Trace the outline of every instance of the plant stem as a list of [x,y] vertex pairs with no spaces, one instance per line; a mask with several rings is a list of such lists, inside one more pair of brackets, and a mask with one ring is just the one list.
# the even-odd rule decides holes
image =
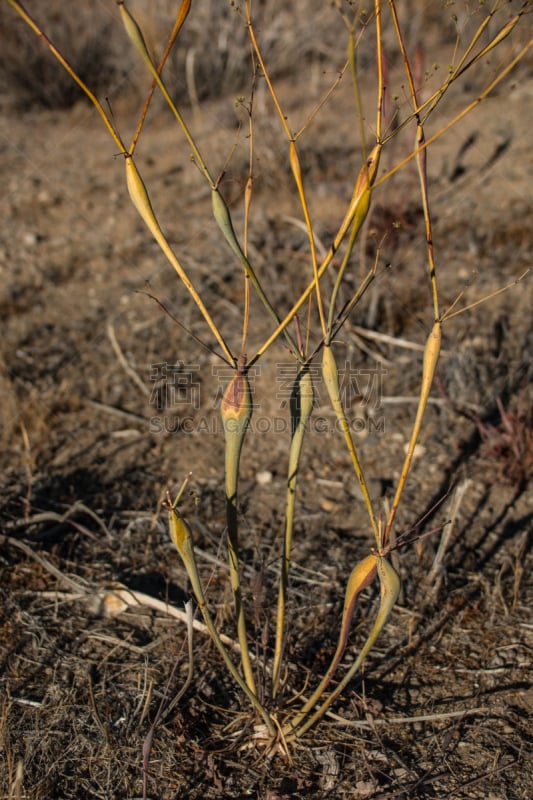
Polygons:
[[[270,716],[259,700],[253,688],[249,686],[247,681],[244,681],[236,668],[223,643],[209,611],[197,567],[192,540],[192,536],[189,526],[176,509],[177,500],[172,504],[168,506],[169,518],[169,523],[171,538],[181,557],[192,585],[192,589],[210,635],[221,655],[228,670],[237,684],[249,699],[252,705],[264,722],[271,736],[274,737],[276,733],[276,728]],[[241,649],[241,658],[243,654]]]
[[248,379],[242,366],[238,371],[225,392],[221,407],[225,438],[225,483],[226,513],[228,537],[228,557],[231,583],[236,617],[238,638],[241,649],[241,659],[246,683],[252,693],[256,696],[256,687],[250,657],[242,597],[242,590],[239,571],[239,554],[238,511],[237,504],[240,455],[252,411],[252,400]]
[[355,448],[346,416],[341,399],[337,368],[330,344],[323,347],[323,376],[330,399],[343,433],[361,489],[376,541],[379,547],[379,533],[377,521],[360,462]]
[[278,599],[275,648],[273,665],[272,694],[275,698],[279,687],[280,673],[284,642],[286,606],[292,545],[292,539],[297,478],[301,453],[308,422],[312,413],[314,396],[311,376],[309,366],[305,365],[299,372],[296,378],[290,402],[291,409],[291,440],[289,454],[288,475],[286,501],[285,527]]

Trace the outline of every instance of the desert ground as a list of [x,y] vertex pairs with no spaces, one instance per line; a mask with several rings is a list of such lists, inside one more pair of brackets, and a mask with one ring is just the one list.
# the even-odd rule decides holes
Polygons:
[[[521,800],[531,797],[533,768],[532,607],[533,443],[531,277],[443,324],[443,349],[396,527],[413,541],[393,554],[403,582],[399,601],[362,670],[320,724],[286,755],[253,743],[253,716],[205,632],[195,631],[191,664],[182,610],[191,593],[186,572],[169,538],[164,499],[192,472],[182,509],[192,526],[203,582],[221,630],[234,637],[226,556],[220,397],[232,373],[212,352],[213,340],[174,272],[128,200],[123,160],[91,105],[77,96],[64,108],[43,96],[35,73],[22,107],[4,82],[0,123],[0,302],[2,330],[0,345],[0,571],[0,797],[8,799],[255,798],[259,800],[429,798]],[[376,278],[339,335],[336,352],[343,369],[345,396],[373,498],[383,513],[390,507],[417,407],[424,342],[432,323],[424,223],[414,162],[378,186],[347,277],[348,292],[378,257]],[[482,102],[429,148],[428,166],[435,252],[442,306],[471,303],[516,281],[531,265],[533,194],[533,62],[529,54]],[[334,652],[346,581],[353,566],[373,545],[359,486],[318,376],[315,409],[302,460],[294,540],[284,701],[316,682]],[[246,597],[258,675],[267,680],[285,500],[291,360],[280,341],[253,368],[254,423],[243,448],[239,502]],[[163,228],[228,339],[239,348],[243,297],[241,270],[212,218],[210,194],[169,111],[158,99],[138,143],[137,156]],[[310,281],[308,243],[289,166],[288,146],[264,85],[259,85],[254,103],[256,173],[250,216],[249,254],[279,311]],[[345,75],[329,102],[301,137],[301,156],[317,237],[326,249],[347,204],[362,158],[349,75]],[[245,80],[234,89],[222,82],[211,96],[203,89],[202,52],[196,49],[197,84],[183,80],[183,111],[217,175],[240,233],[248,149]],[[319,56],[307,55],[280,72],[276,85],[289,121],[298,129],[335,78],[336,38],[331,34]],[[472,101],[506,58],[531,38],[532,20],[527,14],[507,49],[452,89],[426,132],[431,135]],[[125,139],[133,133],[147,82],[134,58],[109,94],[113,114]],[[453,35],[440,37],[438,13],[425,33],[428,86],[453,49]],[[378,597],[369,591],[355,616],[344,668],[365,640]],[[273,326],[254,299],[247,347],[254,352]],[[384,151],[381,176],[410,151],[414,129],[409,128]],[[375,69],[370,59],[361,74],[368,140],[372,144],[373,97],[364,80]],[[391,80],[401,86],[401,60],[391,64]]]

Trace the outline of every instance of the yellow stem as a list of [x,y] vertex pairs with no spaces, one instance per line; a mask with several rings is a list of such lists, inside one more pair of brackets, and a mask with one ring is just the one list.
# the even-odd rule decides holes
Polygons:
[[127,185],[131,200],[156,241],[175,270],[197,305],[212,332],[230,363],[234,363],[235,359],[197,291],[172,250],[160,226],[152,207],[146,188],[132,156],[127,156],[125,161]]
[[400,478],[383,537],[383,546],[387,545],[396,514],[405,485],[416,445],[420,433],[423,417],[427,404],[440,352],[442,337],[442,322],[437,319],[428,337],[424,354],[420,396],[413,428]]
[[323,349],[322,375],[333,407],[342,429],[363,496],[366,508],[369,516],[376,541],[379,547],[379,530],[373,506],[368,490],[361,465],[354,445],[349,426],[341,400],[337,366],[332,352],[331,345],[327,344]]

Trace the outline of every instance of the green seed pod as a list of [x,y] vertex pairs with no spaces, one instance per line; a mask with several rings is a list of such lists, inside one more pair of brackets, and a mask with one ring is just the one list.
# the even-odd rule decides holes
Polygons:
[[305,427],[311,415],[313,408],[314,395],[312,377],[307,365],[298,372],[290,399],[291,432],[293,436],[299,427]]
[[212,206],[215,219],[226,240],[235,254],[242,260],[245,257],[234,230],[228,207],[218,188],[212,188]]
[[241,450],[252,412],[252,398],[248,378],[244,372],[239,371],[231,381],[224,394],[221,406],[221,411],[226,443],[225,453],[226,463],[226,476],[228,497],[234,497],[236,491],[237,473]]
[[252,398],[248,378],[244,372],[238,371],[228,386],[224,394],[221,406],[221,413],[225,431],[230,433],[237,430],[241,431],[245,431],[252,413]]
[[380,609],[378,616],[382,621],[382,625],[384,625],[399,595],[401,586],[400,577],[388,559],[384,557],[379,557],[377,565],[377,569],[380,582],[380,590],[381,594]]
[[155,69],[141,30],[138,24],[124,4],[124,0],[117,0],[117,2],[126,33],[142,57],[151,69]]

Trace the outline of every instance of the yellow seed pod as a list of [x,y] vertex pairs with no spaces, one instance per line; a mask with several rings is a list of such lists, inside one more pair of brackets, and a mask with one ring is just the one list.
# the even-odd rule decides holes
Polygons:
[[358,594],[370,585],[376,576],[379,558],[376,554],[371,554],[365,558],[355,566],[351,573],[348,581],[346,590],[343,616],[350,612],[353,612],[353,607]]
[[434,325],[429,335],[425,346],[423,362],[422,385],[422,392],[426,399],[431,388],[440,352],[442,340],[442,324],[440,320],[437,320]]
[[322,370],[322,376],[331,400],[335,403],[339,400],[340,394],[338,376],[338,371],[332,349],[330,344],[323,347]]
[[127,186],[131,201],[152,234],[159,243],[163,235],[150,201],[146,187],[143,181],[132,156],[127,155],[125,160],[126,170],[126,178]]
[[188,524],[174,506],[169,506],[168,510],[168,514],[170,538],[178,551],[188,571],[194,559],[192,544],[192,532]]
[[370,206],[372,187],[375,181],[377,174],[382,146],[381,144],[376,144],[368,157],[366,162],[361,169],[353,192],[351,201],[334,243],[334,250],[338,248],[352,222],[356,230],[360,229],[367,215]]
[[366,588],[371,585],[377,574],[379,558],[376,554],[371,554],[365,558],[355,566],[351,573],[347,583],[341,625],[340,637],[334,664],[338,664],[347,643],[350,624],[354,613],[357,600],[361,592]]

